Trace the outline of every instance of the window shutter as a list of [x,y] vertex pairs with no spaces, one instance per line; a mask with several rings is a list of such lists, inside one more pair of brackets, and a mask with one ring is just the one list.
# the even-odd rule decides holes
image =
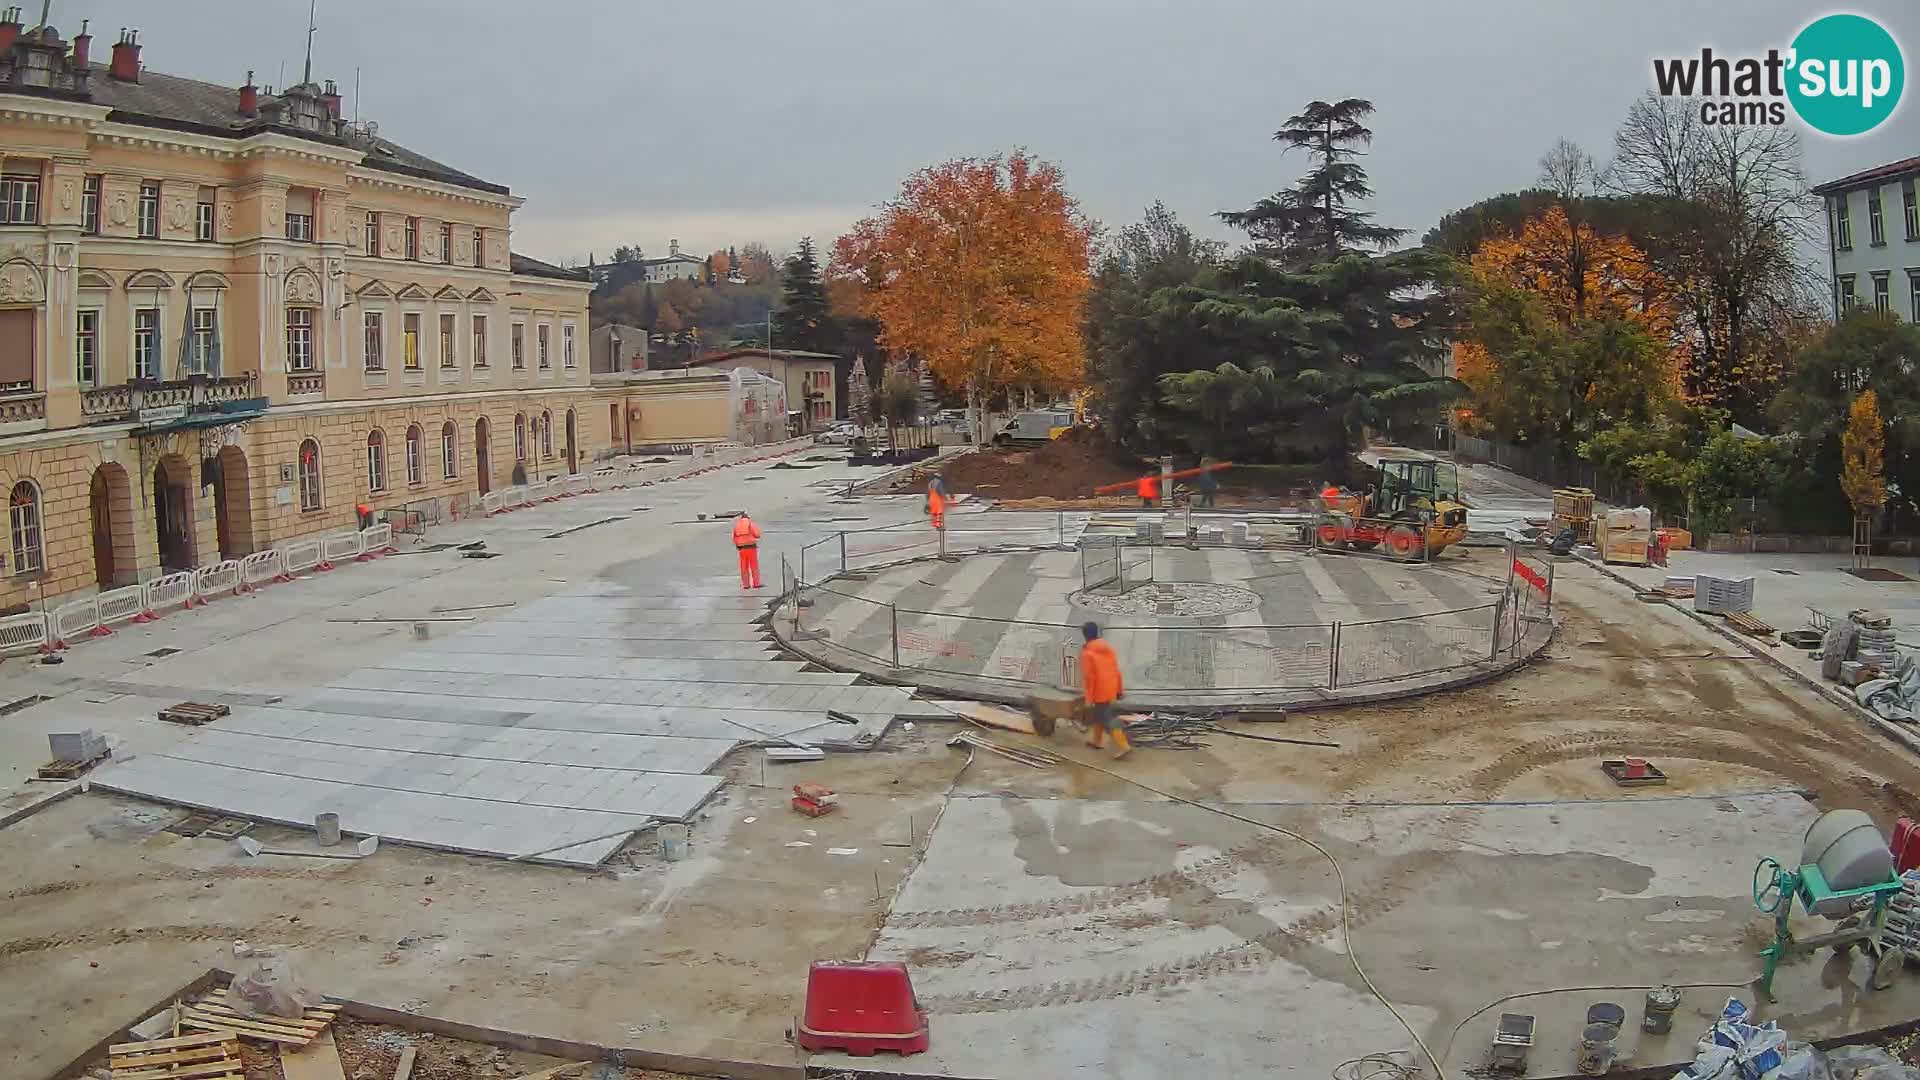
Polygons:
[[35,363],[34,331],[36,313],[34,309],[0,310],[0,386],[24,383],[31,385],[34,379]]

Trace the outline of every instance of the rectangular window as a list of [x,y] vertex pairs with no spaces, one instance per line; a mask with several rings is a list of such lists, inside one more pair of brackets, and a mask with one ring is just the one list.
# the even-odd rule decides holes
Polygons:
[[102,177],[98,175],[89,175],[84,178],[82,196],[82,228],[84,233],[91,235],[98,235],[100,227],[100,206]]
[[157,238],[159,234],[159,215],[160,185],[155,182],[143,182],[140,187],[138,199],[138,235],[143,238]]
[[192,371],[205,374],[213,370],[214,356],[217,337],[217,311],[212,308],[194,308],[191,313],[191,335],[189,363]]
[[365,371],[376,372],[385,370],[383,342],[383,318],[380,312],[367,312],[364,316],[364,358]]
[[314,309],[309,307],[289,307],[286,312],[287,332],[287,357],[289,370],[297,372],[309,372],[314,370],[314,346],[313,331]]
[[38,225],[38,215],[40,180],[38,176],[7,175],[0,178],[0,223]]
[[380,215],[373,211],[367,211],[365,217],[365,254],[370,257],[378,257],[380,253]]
[[215,240],[215,205],[211,202],[199,202],[196,206],[196,241],[209,242]]
[[296,241],[311,241],[313,237],[313,214],[288,212],[286,216],[286,239]]
[[404,251],[406,259],[415,260],[419,259],[419,230],[420,220],[416,217],[410,217],[406,219],[405,234],[405,244]]
[[439,260],[445,263],[451,263],[453,259],[453,224],[443,222],[440,227],[440,237]]
[[443,479],[453,479],[457,478],[458,466],[456,431],[454,425],[449,422],[443,425],[441,439],[443,463]]
[[1916,203],[1915,179],[1909,178],[1903,182],[1903,203],[1905,234],[1905,239],[1909,241],[1920,240],[1920,204]]
[[1909,270],[1911,322],[1920,325],[1920,271]]
[[576,367],[575,341],[575,327],[570,324],[563,326],[563,367],[571,369]]
[[488,368],[487,337],[487,321],[484,315],[475,315],[471,318],[473,343],[472,366],[476,368]]
[[537,327],[537,363],[539,369],[550,369],[551,365],[550,360],[549,348],[550,326],[546,324],[542,324]]
[[134,377],[141,379],[158,379],[160,374],[160,311],[156,308],[141,308],[134,311]]
[[81,387],[93,387],[98,385],[98,346],[99,310],[87,309],[78,311],[76,315],[76,337],[75,341],[76,377]]
[[418,485],[424,483],[423,468],[423,457],[424,451],[418,428],[410,430],[405,441],[406,474],[408,485]]
[[1869,190],[1868,197],[1870,240],[1872,246],[1883,246],[1885,242],[1884,224],[1882,207],[1881,190],[1877,187]]
[[473,265],[482,268],[485,264],[484,251],[485,229],[475,228],[473,236]]
[[416,313],[403,314],[403,366],[406,371],[416,371],[421,369],[421,359],[419,347],[420,329],[420,316]]
[[1890,308],[1889,283],[1889,272],[1877,272],[1872,275],[1874,309],[1878,312],[1888,312]]
[[514,370],[525,370],[524,341],[524,324],[516,323],[512,325],[511,336],[511,365]]
[[457,352],[455,339],[456,329],[456,316],[452,314],[441,314],[439,318],[440,342],[440,366],[445,369],[455,368],[457,364]]
[[1834,232],[1836,245],[1839,250],[1851,250],[1852,240],[1849,208],[1846,194],[1842,194],[1835,202]]
[[1841,275],[1838,280],[1838,285],[1840,296],[1840,307],[1842,314],[1852,310],[1857,305],[1857,298],[1855,294],[1855,275]]

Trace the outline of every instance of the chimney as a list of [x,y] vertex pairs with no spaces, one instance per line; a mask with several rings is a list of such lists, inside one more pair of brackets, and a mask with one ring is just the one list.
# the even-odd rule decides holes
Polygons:
[[20,21],[20,7],[14,6],[0,12],[0,53],[10,49],[18,38],[22,28]]
[[89,20],[83,20],[80,31],[72,41],[72,68],[83,71],[87,69],[91,39],[88,29]]
[[239,90],[239,112],[244,116],[251,118],[258,116],[258,90],[253,81],[253,70],[248,70],[246,82]]
[[334,80],[329,79],[325,83],[322,98],[326,105],[328,118],[334,120],[339,120],[341,112],[341,96]]
[[677,256],[680,252],[680,245],[677,239],[670,240],[669,256]]
[[124,82],[138,82],[140,66],[139,60],[140,50],[137,40],[137,29],[130,31],[123,28],[120,36],[113,47],[110,66],[110,74],[114,79]]

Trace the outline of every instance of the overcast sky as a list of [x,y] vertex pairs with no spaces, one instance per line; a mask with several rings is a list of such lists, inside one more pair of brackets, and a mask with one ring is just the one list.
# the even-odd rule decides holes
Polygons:
[[[1523,0],[1333,2],[1322,0],[603,0],[318,0],[315,73],[350,90],[360,67],[360,114],[399,143],[501,184],[528,201],[515,217],[514,249],[545,259],[605,255],[622,242],[662,255],[672,237],[696,253],[757,239],[779,252],[807,233],[824,245],[924,164],[1022,146],[1063,166],[1069,187],[1092,217],[1115,229],[1161,198],[1192,226],[1227,238],[1210,213],[1243,206],[1296,178],[1304,163],[1268,140],[1282,119],[1313,98],[1367,97],[1377,104],[1370,168],[1380,221],[1423,231],[1446,211],[1534,181],[1541,152],[1563,135],[1602,155],[1627,105],[1651,84],[1651,56],[1783,47],[1819,7],[1780,0],[1712,4],[1643,0],[1584,5]],[[102,60],[117,26],[139,26],[149,67],[237,86],[251,67],[261,82],[293,82],[299,71],[308,0],[55,0],[53,22],[69,36],[90,17]],[[1909,89],[1900,113],[1872,134],[1847,141],[1804,135],[1806,169],[1816,182],[1920,152],[1920,89]],[[1846,8],[1876,17],[1901,40],[1911,69],[1920,51],[1920,7],[1908,0],[1855,0]]]

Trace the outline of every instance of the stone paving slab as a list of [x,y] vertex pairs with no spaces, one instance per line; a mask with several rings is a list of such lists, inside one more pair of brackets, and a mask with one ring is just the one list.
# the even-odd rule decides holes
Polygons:
[[[758,660],[773,659],[778,655],[772,645],[756,640],[691,640],[680,638],[596,638],[591,651],[595,656],[642,659],[739,660]],[[463,634],[434,643],[430,649],[419,650],[421,655],[478,654],[508,654],[524,656],[580,656],[583,650],[578,640],[557,640],[541,638],[512,640],[512,635]]]
[[339,812],[343,831],[444,850],[495,857],[535,856],[534,861],[582,867],[596,866],[623,845],[632,832],[654,823],[648,816],[450,796],[268,773],[249,768],[150,754],[97,771],[91,783],[103,789],[209,811],[309,828],[320,812]]
[[383,661],[379,666],[384,670],[471,674],[497,674],[650,681],[836,686],[851,685],[855,676],[840,673],[803,671],[805,661],[779,660],[630,659],[598,656],[527,656],[516,652],[478,653],[453,653],[437,650],[410,653]]

